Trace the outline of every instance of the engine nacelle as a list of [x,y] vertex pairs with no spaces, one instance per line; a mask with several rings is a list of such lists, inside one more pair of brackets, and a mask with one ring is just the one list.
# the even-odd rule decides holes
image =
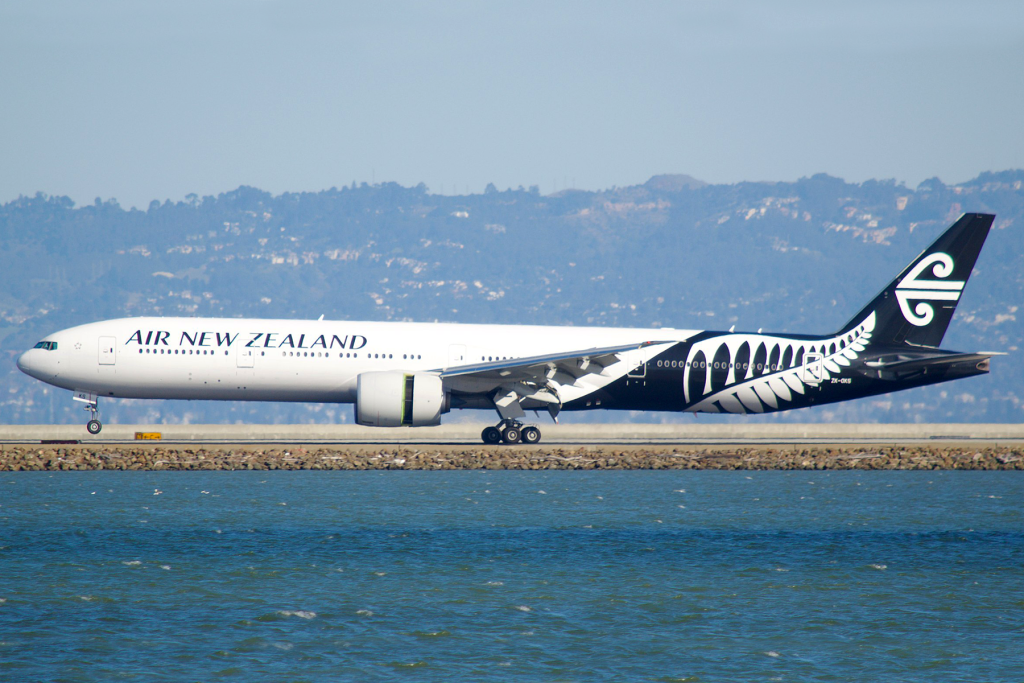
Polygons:
[[369,372],[358,375],[355,410],[356,422],[361,425],[385,427],[416,426],[439,426],[441,413],[448,412],[448,404],[440,376],[420,373],[410,374],[394,371],[390,372]]

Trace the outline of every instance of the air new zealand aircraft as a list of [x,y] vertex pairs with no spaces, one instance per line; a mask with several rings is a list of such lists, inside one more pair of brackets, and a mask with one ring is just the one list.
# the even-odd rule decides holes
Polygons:
[[354,404],[357,424],[384,427],[437,425],[450,409],[495,410],[501,422],[482,431],[484,442],[537,443],[541,438],[539,427],[521,423],[526,411],[544,409],[555,419],[560,411],[604,409],[721,413],[764,413],[844,401],[987,373],[992,352],[962,353],[938,348],[993,221],[993,215],[965,214],[838,331],[824,336],[662,329],[598,328],[251,319],[127,318],[87,324],[52,333],[18,358],[19,369],[40,380],[72,391],[90,413],[88,432],[99,433],[99,397],[332,402]]

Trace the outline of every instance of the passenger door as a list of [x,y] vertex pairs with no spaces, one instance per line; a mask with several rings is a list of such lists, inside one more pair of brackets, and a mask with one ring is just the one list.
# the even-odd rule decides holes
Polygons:
[[465,364],[466,352],[466,346],[462,344],[451,344],[449,347],[449,355],[447,368]]
[[819,353],[807,353],[804,358],[804,363],[801,369],[801,378],[804,383],[810,386],[818,386],[822,382],[823,376],[823,356]]
[[630,355],[631,359],[635,358],[638,365],[635,366],[628,372],[627,377],[635,379],[642,379],[646,377],[647,362],[649,353],[648,347],[640,347],[637,352]]
[[236,360],[237,368],[253,368],[254,366],[255,351],[251,348],[242,347],[237,350]]
[[115,365],[116,355],[116,341],[115,337],[109,336],[99,337],[99,364],[111,366]]

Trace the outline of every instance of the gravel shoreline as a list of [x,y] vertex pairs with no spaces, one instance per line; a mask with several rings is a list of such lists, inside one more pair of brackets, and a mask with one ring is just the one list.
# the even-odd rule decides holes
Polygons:
[[738,470],[1024,470],[1024,449],[1005,446],[987,447],[825,447],[731,448],[662,446],[496,447],[478,446],[286,446],[264,447],[242,446],[163,446],[135,447],[6,445],[0,451],[0,471],[138,470],[153,471],[176,470],[440,470],[463,469],[556,470],[693,469]]

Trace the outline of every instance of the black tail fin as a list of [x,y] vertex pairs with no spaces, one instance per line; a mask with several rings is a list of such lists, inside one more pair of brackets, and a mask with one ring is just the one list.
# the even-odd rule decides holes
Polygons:
[[939,346],[995,217],[991,214],[967,213],[962,216],[905,269],[860,312],[842,328],[840,335],[859,325],[874,313],[873,344],[896,345]]

